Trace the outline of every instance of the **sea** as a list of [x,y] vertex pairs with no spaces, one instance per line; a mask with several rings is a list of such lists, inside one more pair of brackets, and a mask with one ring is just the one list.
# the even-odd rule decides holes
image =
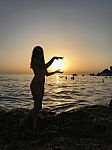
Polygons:
[[[71,80],[72,75],[56,75],[52,76],[46,77],[45,86],[45,92],[43,100],[43,109],[48,109],[57,113],[68,111],[73,109],[77,109],[81,107],[93,105],[103,105],[107,106],[109,102],[112,98],[112,77],[96,76],[86,76],[79,75],[74,77],[74,81],[72,78]],[[6,75],[0,75],[0,108],[5,108],[3,109],[9,110],[19,108],[23,108],[32,109],[34,101],[33,100],[30,89],[30,84],[33,77],[33,76],[34,75],[30,74],[19,75],[15,74],[8,75],[4,74]]]

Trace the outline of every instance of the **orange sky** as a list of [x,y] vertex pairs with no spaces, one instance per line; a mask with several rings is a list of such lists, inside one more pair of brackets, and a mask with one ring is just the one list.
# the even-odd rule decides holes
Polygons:
[[36,45],[42,46],[44,50],[46,62],[54,56],[63,56],[65,64],[67,64],[64,69],[65,74],[69,72],[79,73],[83,73],[98,72],[112,65],[112,49],[111,51],[112,45],[112,12],[111,5],[112,7],[112,2],[108,0],[106,1],[100,1],[94,0],[94,2],[90,2],[89,0],[82,1],[82,0],[77,1],[77,2],[73,0],[69,1],[63,0],[59,0],[51,2],[50,0],[42,1],[29,0],[19,1],[16,0],[12,2],[6,1],[0,1],[0,18],[1,22],[0,35],[0,73],[32,73],[30,67],[29,69],[32,50]]

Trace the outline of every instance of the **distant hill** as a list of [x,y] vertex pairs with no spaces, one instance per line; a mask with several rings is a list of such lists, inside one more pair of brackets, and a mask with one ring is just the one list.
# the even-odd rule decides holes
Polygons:
[[101,72],[96,75],[98,76],[112,76],[112,66],[110,66],[110,69],[105,69]]

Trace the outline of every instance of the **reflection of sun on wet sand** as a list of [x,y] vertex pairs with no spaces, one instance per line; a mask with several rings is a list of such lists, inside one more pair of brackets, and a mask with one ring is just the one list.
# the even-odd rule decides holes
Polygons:
[[104,147],[108,147],[109,150],[111,150],[112,138],[112,110],[105,106],[97,106],[93,105],[95,106],[88,106],[81,108],[77,110],[73,110],[66,112],[61,113],[57,115],[54,113],[48,110],[43,110],[38,114],[39,122],[39,126],[38,130],[33,130],[31,126],[32,126],[32,118],[30,118],[24,128],[20,128],[19,124],[21,119],[24,118],[25,114],[29,112],[29,110],[25,109],[17,109],[10,111],[9,112],[2,109],[1,108],[0,115],[0,149],[5,149],[29,149],[34,150],[36,146],[36,148],[46,150],[58,148],[56,149],[74,149],[78,150],[83,148],[87,149],[98,150],[104,149]]

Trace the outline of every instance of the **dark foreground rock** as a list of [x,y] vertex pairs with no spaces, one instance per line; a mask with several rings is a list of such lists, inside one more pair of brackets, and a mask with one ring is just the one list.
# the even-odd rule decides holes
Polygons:
[[112,109],[110,109],[105,106],[87,106],[83,108],[81,108],[78,110],[73,110],[68,112],[64,112],[58,115],[54,113],[50,112],[41,112],[39,116],[39,125],[38,130],[33,130],[32,127],[32,119],[29,120],[29,121],[24,128],[20,128],[20,122],[23,117],[24,119],[24,117],[29,110],[25,109],[17,109],[10,111],[1,110],[0,113],[0,150],[38,150],[92,150],[112,150]]

